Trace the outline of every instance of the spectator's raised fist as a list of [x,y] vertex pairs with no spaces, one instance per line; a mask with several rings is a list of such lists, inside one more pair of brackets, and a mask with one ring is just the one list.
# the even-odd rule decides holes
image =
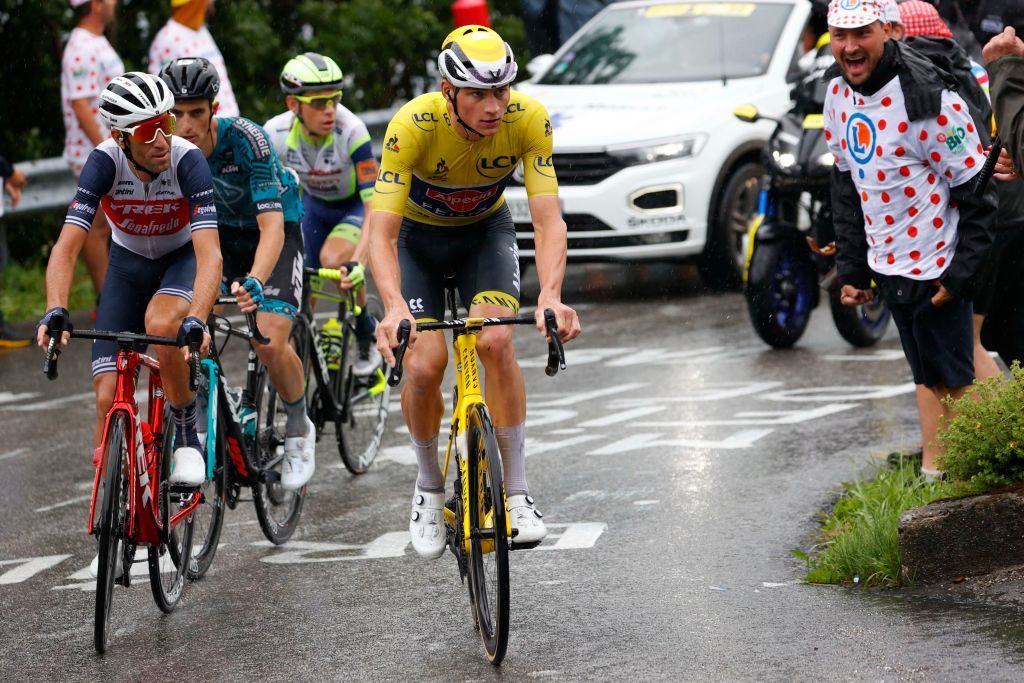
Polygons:
[[1005,56],[1024,56],[1024,42],[1017,36],[1014,27],[1006,27],[1002,33],[994,37],[984,46],[982,54],[984,60],[987,65]]

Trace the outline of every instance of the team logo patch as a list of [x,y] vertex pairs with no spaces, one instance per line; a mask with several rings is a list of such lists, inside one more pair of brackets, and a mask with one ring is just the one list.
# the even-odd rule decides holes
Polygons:
[[964,141],[966,137],[966,131],[961,127],[954,127],[954,128],[938,133],[936,137],[937,142],[946,145],[950,152],[957,154],[962,154],[965,150]]
[[356,166],[357,176],[358,183],[370,183],[376,181],[378,170],[378,166],[376,160],[371,159],[359,162]]
[[387,151],[396,152],[400,150],[398,143],[398,135],[392,135],[388,140],[385,146]]
[[839,6],[843,9],[848,11],[855,10],[860,7],[862,3],[861,0],[841,0]]
[[[875,125],[868,117],[861,113],[854,113],[847,122],[846,137],[849,152],[854,161],[861,165],[869,163],[875,154],[875,146],[877,135]],[[860,0],[856,0],[859,5]]]

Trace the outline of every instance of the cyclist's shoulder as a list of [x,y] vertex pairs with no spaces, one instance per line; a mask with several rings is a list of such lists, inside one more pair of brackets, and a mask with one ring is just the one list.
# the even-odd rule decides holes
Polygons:
[[434,133],[434,126],[417,125],[418,123],[440,121],[443,114],[447,113],[446,104],[441,92],[429,92],[414,98],[401,107],[391,120],[392,125],[398,124],[410,129],[410,131],[426,134]]
[[285,111],[267,120],[263,125],[264,131],[273,137],[280,135],[286,136],[291,130],[296,120],[295,115],[290,111]]
[[223,137],[233,148],[249,152],[253,158],[262,159],[272,156],[273,152],[269,136],[262,126],[247,118],[240,116],[236,117],[217,117],[218,127],[218,135]]

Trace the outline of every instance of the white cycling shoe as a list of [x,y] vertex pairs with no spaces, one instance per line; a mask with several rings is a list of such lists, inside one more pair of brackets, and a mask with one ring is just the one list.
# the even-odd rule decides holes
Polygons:
[[539,542],[547,536],[547,530],[543,520],[543,515],[535,507],[534,499],[528,494],[512,495],[507,498],[507,507],[511,520],[511,527],[519,531],[512,538],[513,543],[522,544]]
[[197,449],[187,446],[183,446],[175,449],[172,458],[173,462],[169,482],[173,484],[196,487],[202,485],[206,475],[206,466],[203,456]]
[[[121,578],[123,574],[123,556],[120,544],[118,546],[116,553],[116,561],[115,578]],[[90,563],[89,570],[90,575],[94,578],[98,578],[99,562],[99,554],[97,554]]]
[[371,344],[365,358],[361,351],[357,352],[357,357],[354,362],[352,368],[353,374],[359,377],[369,377],[375,370],[381,366],[382,360],[382,356],[376,346]]
[[416,485],[412,505],[409,529],[413,547],[420,556],[429,559],[435,559],[441,556],[445,549],[447,541],[446,529],[443,516],[444,498],[444,492],[425,492]]
[[306,415],[307,433],[304,437],[289,437],[285,438],[284,457],[281,478],[281,486],[286,490],[296,490],[308,483],[315,471],[315,454],[316,434],[315,425]]

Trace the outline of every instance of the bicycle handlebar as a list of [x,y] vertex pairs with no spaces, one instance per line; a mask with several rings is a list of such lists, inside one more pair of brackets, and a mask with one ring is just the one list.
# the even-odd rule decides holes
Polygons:
[[[266,345],[270,343],[270,338],[264,336],[260,330],[257,323],[256,316],[253,312],[244,314],[249,332],[249,337],[254,340],[259,344]],[[215,305],[237,305],[237,297],[227,296],[217,297]]]
[[[546,332],[548,340],[548,357],[545,372],[548,376],[554,376],[561,369],[566,369],[564,346],[557,333],[557,319],[553,309],[545,309],[544,314]],[[406,318],[400,322],[398,333],[398,346],[394,349],[395,363],[388,376],[388,383],[393,387],[400,383],[403,373],[403,361],[411,333],[411,325]],[[469,319],[457,319],[453,320],[424,323],[416,328],[420,331],[436,331],[464,328],[469,326]],[[496,325],[534,324],[534,317],[519,317],[485,318],[480,323],[480,327]]]
[[44,362],[43,371],[47,378],[52,381],[57,379],[58,375],[58,358],[61,353],[60,344],[64,330],[72,331],[71,321],[67,321],[63,312],[55,312],[48,322],[48,334],[50,338],[46,351],[46,356]]
[[[119,347],[140,350],[147,345],[157,345],[178,347],[177,339],[137,333],[105,331],[92,329],[74,330],[72,324],[59,313],[54,313],[48,326],[48,333],[51,338],[47,348],[43,371],[50,380],[57,379],[57,360],[61,352],[59,341],[63,332],[69,332],[71,338],[82,339],[114,341]],[[191,353],[190,366],[191,374],[197,374],[199,365],[198,347]],[[200,334],[199,343],[202,344],[201,330],[194,330]],[[59,317],[58,323],[53,321]],[[195,368],[191,368],[194,362]],[[190,351],[192,345],[190,340]]]

